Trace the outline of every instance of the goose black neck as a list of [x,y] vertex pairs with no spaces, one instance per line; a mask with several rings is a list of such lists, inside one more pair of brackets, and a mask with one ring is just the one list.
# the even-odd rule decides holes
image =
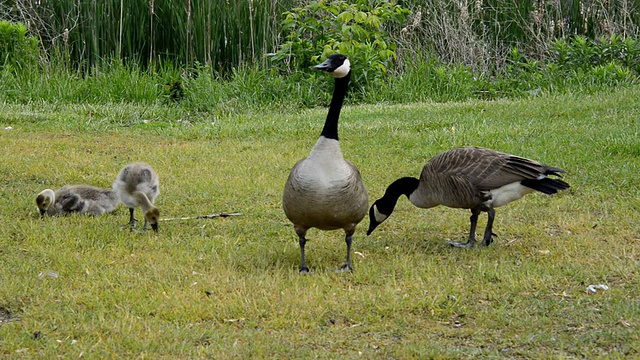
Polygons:
[[326,138],[331,139],[338,140],[338,121],[345,96],[348,89],[351,73],[350,71],[347,75],[341,78],[335,78],[335,85],[332,98],[326,120],[321,135]]
[[417,189],[419,185],[419,181],[417,178],[409,177],[403,177],[393,182],[387,189],[384,196],[394,198],[396,199],[403,195],[407,196],[408,199],[412,193]]
[[403,195],[407,196],[407,198],[419,187],[419,180],[412,177],[404,177],[399,179],[398,179],[388,186],[383,197],[377,201],[379,210],[384,214],[390,215],[393,211],[399,198]]

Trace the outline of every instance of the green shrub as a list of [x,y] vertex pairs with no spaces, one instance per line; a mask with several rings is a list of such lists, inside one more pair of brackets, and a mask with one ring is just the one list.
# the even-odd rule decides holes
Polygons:
[[392,68],[395,61],[397,45],[390,32],[393,26],[404,24],[410,12],[394,2],[381,2],[370,0],[361,0],[349,2],[341,0],[336,1],[320,0],[311,2],[306,6],[286,12],[282,25],[286,40],[272,57],[278,67],[290,73],[296,71],[307,70],[318,62],[320,58],[338,52],[348,56],[354,67],[358,69],[352,80],[363,88],[368,82],[382,78]]
[[640,76],[640,42],[632,38],[623,38],[617,35],[613,35],[609,37],[602,37],[596,41],[580,36],[567,39],[564,38],[555,40],[552,44],[550,49],[552,54],[550,61],[558,64],[562,70],[569,71],[579,69],[587,70],[596,67],[604,67],[612,63],[616,63],[624,67]]
[[38,41],[34,36],[28,36],[26,25],[19,23],[12,23],[2,20],[0,23],[0,68],[11,71],[24,69],[37,64],[39,52]]

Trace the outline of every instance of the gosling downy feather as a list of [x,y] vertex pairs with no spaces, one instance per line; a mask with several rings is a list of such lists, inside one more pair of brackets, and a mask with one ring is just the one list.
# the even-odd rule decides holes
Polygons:
[[106,189],[85,185],[66,185],[55,192],[50,189],[46,189],[39,193],[36,198],[36,202],[41,216],[48,215],[61,215],[76,212],[83,214],[87,214],[96,216],[112,212],[116,208],[120,201],[116,193],[111,189]]
[[536,161],[480,147],[463,147],[444,152],[432,158],[423,168],[420,179],[405,177],[397,180],[388,187],[383,197],[374,202],[369,211],[370,223],[367,235],[371,234],[376,227],[391,215],[399,197],[404,194],[413,205],[422,208],[429,208],[441,205],[453,208],[471,209],[470,232],[467,243],[449,242],[450,245],[458,247],[473,247],[475,243],[475,233],[478,217],[481,212],[488,212],[488,221],[485,229],[482,245],[487,246],[492,242],[492,228],[495,215],[494,209],[519,199],[526,194],[537,191],[550,195],[569,188],[569,183],[548,176],[559,176],[564,170],[543,164]]
[[338,120],[345,95],[347,91],[351,73],[349,61],[344,55],[334,54],[314,69],[330,72],[335,77],[335,86],[327,117],[320,137],[308,156],[294,165],[285,184],[283,198],[283,209],[288,219],[293,223],[295,231],[299,238],[301,257],[300,272],[305,273],[309,271],[305,261],[306,234],[309,229],[332,230],[343,229],[346,235],[347,255],[346,261],[341,270],[352,270],[351,257],[352,236],[358,223],[366,216],[368,205],[368,195],[360,174],[355,165],[343,158],[338,138]]
[[128,224],[132,230],[135,226],[134,208],[141,207],[144,214],[145,221],[143,229],[146,231],[149,224],[156,233],[158,231],[159,211],[155,206],[154,203],[159,194],[159,179],[155,171],[146,163],[130,163],[121,170],[113,184],[113,188],[119,197],[120,201],[129,207],[130,215],[130,219]]

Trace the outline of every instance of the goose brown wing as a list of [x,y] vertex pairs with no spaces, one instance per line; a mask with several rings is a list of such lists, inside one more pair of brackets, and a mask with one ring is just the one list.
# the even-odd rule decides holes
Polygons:
[[535,161],[511,155],[498,153],[495,157],[488,157],[483,163],[484,169],[481,173],[477,174],[476,183],[479,189],[484,190],[488,190],[495,189],[508,184],[528,179],[538,179],[545,171],[543,165]]
[[545,166],[535,161],[499,152],[494,150],[477,147],[464,147],[445,152],[431,159],[428,164],[434,172],[443,177],[462,178],[466,179],[471,186],[478,190],[488,190],[495,189],[508,184],[526,179],[536,179],[545,172]]

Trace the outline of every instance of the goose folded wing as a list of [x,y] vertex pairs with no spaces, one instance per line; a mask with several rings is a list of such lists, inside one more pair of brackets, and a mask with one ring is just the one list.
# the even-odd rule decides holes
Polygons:
[[476,171],[469,173],[473,183],[475,183],[479,190],[490,190],[499,188],[505,185],[521,181],[527,179],[533,180],[538,179],[544,174],[544,169],[543,165],[534,161],[523,158],[511,156],[505,157],[496,157],[484,160],[479,163]]

